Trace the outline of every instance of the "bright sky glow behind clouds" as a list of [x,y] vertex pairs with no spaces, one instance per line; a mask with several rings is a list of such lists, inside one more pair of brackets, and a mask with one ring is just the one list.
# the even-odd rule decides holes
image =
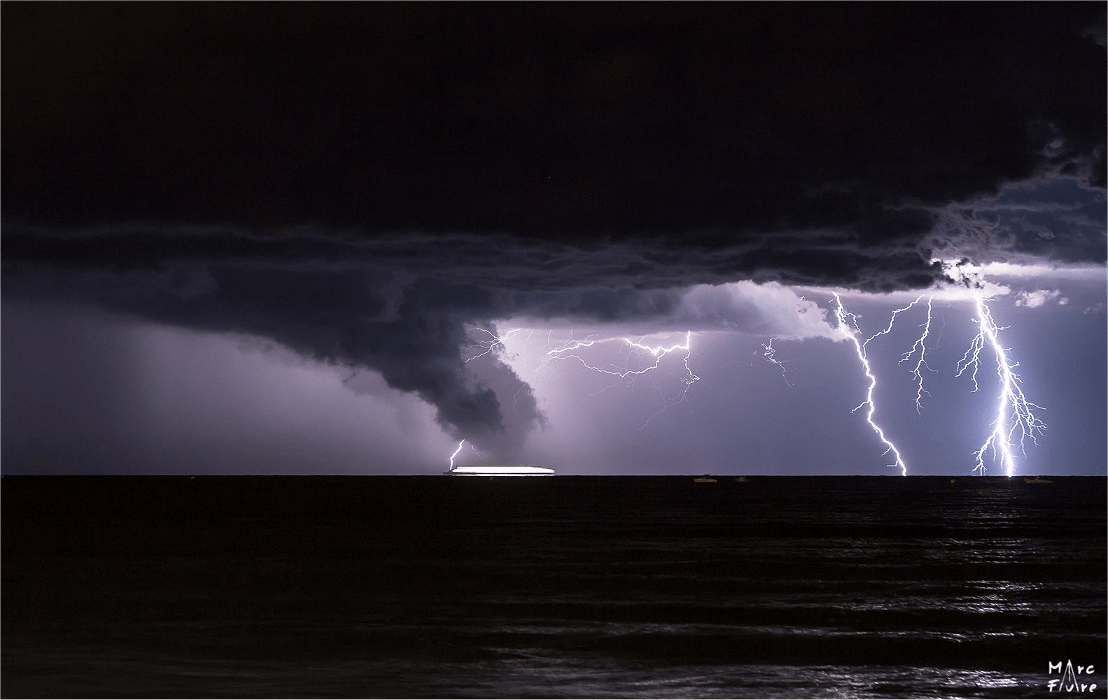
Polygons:
[[[896,328],[868,343],[868,359],[877,378],[874,417],[903,454],[909,473],[967,473],[998,411],[994,369],[985,362],[974,383],[955,369],[978,330],[970,290],[985,293],[1028,400],[1042,406],[1047,434],[1019,460],[1018,472],[1105,473],[1106,72],[1103,6],[1095,3],[931,4],[487,5],[228,5],[8,3],[3,12],[3,443],[4,472],[437,473],[463,437],[490,462],[542,462],[565,473],[895,473],[859,407],[867,388],[860,361],[828,312],[840,297],[866,338],[887,327],[891,313],[928,290],[934,312],[922,393],[904,356],[919,336],[922,305],[900,314]],[[552,351],[571,339],[596,341],[579,360]],[[621,339],[648,345],[692,345],[660,358]]]
[[[545,420],[513,454],[461,453],[461,463],[491,461],[542,463],[563,473],[896,473],[857,407],[867,386],[854,351],[834,327],[830,291],[739,283],[689,289],[670,316],[653,323],[586,325],[510,318],[496,325],[504,343],[481,357],[493,337],[474,329],[468,367],[476,380],[496,381],[492,356],[498,356],[532,388]],[[27,471],[69,472],[76,458],[111,473],[438,473],[457,444],[435,420],[433,407],[410,394],[387,387],[378,373],[309,361],[268,340],[184,330],[56,305],[5,304],[4,334],[18,333],[42,350],[33,356],[4,353],[6,386],[5,409],[5,461]],[[1105,337],[1104,272],[1096,267],[1049,269],[1050,278],[1010,265],[993,267],[992,310],[1020,373],[1027,398],[1043,407],[1046,435],[1018,456],[1018,473],[1102,473],[1105,460],[1105,344],[1087,340]],[[867,347],[878,381],[876,420],[901,450],[911,474],[968,474],[996,411],[996,370],[988,352],[979,373],[980,392],[954,370],[977,330],[967,289],[935,293],[922,410],[917,415],[912,364],[898,363],[921,333],[925,304],[900,315],[892,332]],[[885,328],[892,310],[910,303],[919,293],[880,295],[840,292],[867,337]],[[692,331],[690,352],[677,348],[656,362],[654,356],[621,340],[666,347],[685,344],[685,330]],[[513,420],[513,396],[498,392],[506,422]],[[550,351],[589,338],[595,343],[569,354]],[[590,370],[582,363],[627,374],[623,377]],[[776,362],[765,356],[771,337]]]
[[4,335],[19,333],[36,352],[18,356],[14,344],[4,353],[5,472],[66,473],[82,470],[109,473],[404,473],[425,470],[450,442],[433,420],[434,408],[411,395],[388,388],[376,373],[359,373],[345,383],[352,371],[306,360],[267,340],[170,328],[68,306],[5,304]]
[[[688,366],[699,379],[688,386],[683,351],[673,352],[651,373],[620,378],[598,372],[589,373],[580,361],[553,359],[547,353],[568,337],[526,329],[505,339],[511,366],[534,387],[555,433],[561,425],[590,435],[575,445],[583,462],[597,459],[585,453],[605,444],[613,451],[600,461],[615,466],[631,455],[640,469],[669,474],[669,471],[894,473],[880,455],[884,448],[865,424],[861,411],[850,413],[865,397],[866,384],[858,359],[827,322],[829,304],[800,315],[794,305],[792,329],[786,315],[765,314],[776,319],[773,363],[764,356],[768,336],[734,330],[694,332]],[[924,303],[901,315],[891,333],[873,340],[867,350],[879,381],[875,419],[903,453],[910,473],[964,473],[974,462],[972,454],[991,431],[999,385],[992,351],[983,352],[976,393],[968,372],[955,378],[957,364],[977,332],[972,294],[963,288],[924,295]],[[1051,283],[1060,284],[1077,300],[1074,304],[1019,308],[1022,297],[1009,297],[1010,287],[994,284],[990,307],[1002,328],[1001,339],[1014,358],[1028,399],[1046,408],[1038,414],[1050,427],[1038,446],[1027,441],[1027,455],[1017,456],[1021,468],[1029,473],[1100,473],[1104,459],[1103,343],[1088,346],[1088,336],[1104,337],[1104,270],[1069,270]],[[876,296],[842,292],[848,310],[857,313],[864,339],[886,328],[892,311],[919,297],[919,292]],[[577,351],[593,366],[639,368],[653,359],[619,341],[620,335],[587,328],[572,336],[617,340]],[[922,411],[915,411],[916,380],[910,376],[916,360],[899,363],[921,334],[927,296],[933,296],[932,330],[927,342]],[[684,341],[680,334],[651,335],[642,340],[632,329],[620,329],[630,339],[648,345],[670,345]],[[787,292],[795,301],[801,297],[794,290],[774,289],[751,302],[780,299]],[[806,290],[805,298],[828,300],[830,290]],[[549,438],[536,433],[536,450]],[[739,296],[745,285],[728,285]],[[766,311],[779,311],[783,307],[768,303]],[[668,435],[666,440],[651,439],[649,435]]]

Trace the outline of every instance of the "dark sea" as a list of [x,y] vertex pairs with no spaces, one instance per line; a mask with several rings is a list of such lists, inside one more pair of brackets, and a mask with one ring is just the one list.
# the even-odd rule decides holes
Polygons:
[[1026,483],[1023,477],[717,477],[714,483],[695,483],[692,476],[477,478],[438,476],[378,477],[3,477],[0,695],[6,697],[480,697],[484,698],[571,697],[1107,697],[1106,478],[1050,477],[1051,483]]

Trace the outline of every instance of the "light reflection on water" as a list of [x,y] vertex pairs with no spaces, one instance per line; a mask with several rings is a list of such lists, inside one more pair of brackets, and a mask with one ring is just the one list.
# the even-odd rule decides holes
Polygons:
[[[544,697],[625,698],[714,697],[752,698],[803,697],[833,698],[900,697],[1035,697],[1045,694],[1046,676],[1022,676],[996,671],[904,666],[810,666],[690,664],[659,665],[595,656],[587,657],[553,654],[548,649],[489,649],[496,657],[479,661],[412,664],[391,659],[312,664],[155,658],[141,654],[122,654],[106,658],[101,649],[72,650],[63,658],[43,658],[42,665],[64,663],[102,695],[131,696],[155,689],[159,696],[270,697],[318,697],[341,696],[375,697]],[[49,678],[40,687],[50,696]]]
[[[106,545],[90,554],[62,549],[48,558],[34,547],[4,561],[3,694],[7,696],[530,697],[1045,697],[1047,661],[1071,653],[1076,664],[1104,655],[1104,498],[1089,499],[1079,522],[1059,518],[1075,509],[1073,497],[1013,505],[985,481],[955,491],[930,481],[870,480],[743,484],[741,491],[691,489],[687,481],[551,481],[520,484],[433,482],[443,494],[426,500],[409,482],[347,482],[324,492],[328,504],[350,493],[360,499],[341,517],[313,511],[290,492],[247,521],[225,513],[213,522],[211,544],[181,554],[182,530],[158,514],[92,530]],[[427,538],[393,539],[384,517],[362,513],[362,503],[388,503],[379,490],[418,504],[401,529],[421,527]],[[269,557],[257,558],[254,547],[286,539],[298,527],[306,533]],[[98,521],[90,516],[54,533],[63,544]],[[461,523],[442,533],[422,523],[428,510],[442,523]],[[119,532],[155,533],[132,542]],[[1002,525],[1010,513],[1020,518],[1014,527]]]

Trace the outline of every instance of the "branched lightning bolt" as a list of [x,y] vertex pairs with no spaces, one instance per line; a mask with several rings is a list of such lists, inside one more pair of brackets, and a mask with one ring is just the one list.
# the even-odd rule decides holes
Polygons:
[[[904,307],[896,309],[891,313],[889,323],[886,328],[876,333],[868,338],[862,343],[863,347],[867,346],[869,342],[882,335],[886,335],[892,331],[898,314],[909,310],[923,299],[923,294]],[[854,314],[847,314],[853,319],[854,319]],[[837,294],[835,299],[838,299]],[[841,309],[841,301],[840,306]]]
[[459,442],[459,443],[454,453],[450,455],[449,462],[449,468],[452,469],[455,467],[454,460],[461,451],[465,443],[464,439]]
[[[761,355],[765,360],[780,367],[783,378],[787,386],[792,387],[787,376],[787,371],[784,363],[775,357],[776,350],[772,345],[777,338],[770,338],[768,342],[761,345],[763,351]],[[753,354],[758,355],[757,350]]]
[[473,330],[479,331],[489,336],[489,339],[482,340],[466,348],[465,351],[476,351],[479,347],[482,351],[469,357],[465,361],[466,363],[489,354],[498,348],[504,346],[504,343],[522,330],[518,328],[510,330],[503,335],[498,336],[493,332],[483,328],[474,328]]
[[[904,353],[900,360],[899,365],[914,358],[917,350],[921,353],[912,370],[912,377],[915,381],[915,413],[923,413],[923,394],[932,395],[929,391],[923,388],[923,370],[934,372],[927,362],[927,338],[931,333],[931,303],[934,297],[927,297],[927,319],[920,325],[923,329],[910,350]],[[898,313],[909,310],[923,299],[922,295],[915,299],[910,305],[894,310],[889,320],[889,326],[883,330],[875,333],[862,343],[863,348],[873,339],[892,331]]]
[[921,370],[925,368],[932,372],[936,372],[926,362],[926,340],[929,336],[932,317],[932,297],[928,297],[926,321],[922,326],[922,333],[909,351],[904,354],[898,364],[902,364],[909,361],[918,351],[918,359],[912,371],[912,375],[917,381],[916,405],[917,413],[922,413],[922,395],[926,393],[930,396],[924,387],[924,378]]
[[[922,373],[922,368],[935,372],[926,362],[926,340],[929,335],[932,316],[932,305],[933,297],[928,297],[926,321],[921,326],[923,330],[909,351],[902,356],[898,364],[902,364],[909,361],[918,351],[919,356],[911,374],[917,383],[916,404],[917,413],[922,413],[922,396],[926,394],[930,395],[924,387],[924,377]],[[923,294],[906,306],[894,310],[891,314],[889,323],[886,328],[871,336],[861,344],[864,350],[869,342],[880,336],[890,333],[894,326],[898,314],[910,310],[923,299]]]
[[[907,467],[894,444],[886,438],[882,429],[872,420],[876,410],[873,398],[873,393],[878,381],[872,371],[866,355],[865,344],[859,340],[859,331],[855,315],[845,311],[839,295],[835,293],[835,300],[837,304],[836,314],[838,322],[838,328],[852,341],[865,374],[870,381],[865,400],[851,411],[855,412],[868,405],[866,420],[882,442],[886,445],[886,450],[882,454],[892,453],[895,459],[894,463],[886,466],[893,467],[900,467],[902,475],[907,475]],[[891,329],[891,320],[889,328],[876,335],[881,335]],[[847,321],[848,315],[852,321]]]
[[[611,339],[596,341],[591,336],[581,341],[569,341],[564,345],[548,352],[548,358],[575,359],[588,369],[597,372],[614,376],[622,379],[631,376],[643,375],[658,368],[662,357],[678,350],[686,351],[684,363],[687,374],[686,384],[691,384],[699,379],[688,367],[690,352],[691,331],[686,333],[686,340],[684,344],[676,344],[669,347],[644,345],[641,341],[634,341],[628,338]],[[641,369],[631,369],[610,364],[600,367],[591,364],[573,351],[606,342],[618,341],[623,342],[631,352],[638,350],[646,352],[654,358],[654,364]]]
[[[466,442],[464,438],[459,443],[453,454],[450,455],[449,469],[453,469],[455,465],[454,460],[462,450]],[[470,448],[477,454],[479,458],[483,459],[483,458],[477,448],[471,444]]]
[[[677,345],[667,348],[644,346],[638,343],[631,343],[636,347],[648,350],[659,360],[664,355],[678,349],[686,350],[683,362],[685,369],[685,374],[682,378],[684,386],[679,396],[665,402],[663,406],[646,420],[635,433],[640,432],[645,429],[652,419],[670,408],[687,400],[687,393],[692,384],[699,381],[699,377],[693,373],[689,365],[691,354],[691,331],[687,331],[685,345]],[[659,364],[656,360],[655,367]]]
[[[594,340],[592,336],[580,341],[571,340],[562,346],[548,352],[547,356],[551,359],[575,359],[588,369],[595,372],[615,377],[616,381],[601,392],[619,385],[624,379],[641,376],[659,368],[662,358],[669,354],[680,351],[685,351],[683,363],[685,371],[682,377],[683,388],[678,397],[666,400],[661,409],[649,417],[636,432],[643,430],[653,418],[673,406],[685,401],[689,388],[700,379],[691,369],[689,365],[691,354],[691,331],[686,331],[685,343],[668,346],[652,346],[644,344],[641,337],[638,341],[626,337],[600,340]],[[597,366],[584,359],[575,351],[602,343],[619,341],[623,343],[628,352],[638,354],[649,354],[653,359],[653,363],[641,369],[634,369],[609,363],[604,366]]]
[[[1034,412],[1043,408],[1027,400],[1020,387],[1021,379],[1013,370],[1020,365],[1008,357],[1008,350],[1001,345],[999,338],[1000,328],[996,325],[982,295],[976,294],[975,299],[979,331],[957,366],[957,377],[972,368],[971,376],[975,391],[979,390],[977,374],[980,363],[980,353],[987,345],[992,348],[996,359],[998,375],[1001,387],[993,430],[974,454],[977,463],[973,471],[982,475],[988,472],[983,458],[989,450],[993,451],[994,461],[1001,461],[1008,477],[1012,476],[1014,471],[1014,458],[1013,451],[1015,435],[1019,433],[1018,441],[1021,450],[1026,456],[1025,443],[1028,438],[1037,445],[1037,435],[1041,435],[1047,425],[1037,418]],[[1009,409],[1012,417],[1009,422]]]

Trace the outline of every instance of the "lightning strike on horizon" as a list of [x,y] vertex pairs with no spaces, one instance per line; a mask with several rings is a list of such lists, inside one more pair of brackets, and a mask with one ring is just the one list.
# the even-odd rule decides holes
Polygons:
[[463,438],[459,443],[454,453],[450,455],[449,462],[449,468],[452,469],[455,467],[454,460],[461,451],[465,442]]
[[[865,344],[859,340],[858,335],[860,331],[857,326],[857,320],[854,314],[846,312],[837,292],[834,296],[837,305],[836,314],[839,330],[843,332],[853,343],[864,372],[870,382],[865,400],[852,410],[852,414],[868,404],[866,420],[882,442],[887,446],[882,455],[892,452],[895,458],[895,462],[886,466],[900,468],[902,477],[907,475],[907,467],[895,445],[885,437],[883,430],[872,420],[876,410],[873,395],[877,382],[876,376],[872,373],[865,349]],[[867,342],[891,329],[892,320],[889,327],[883,332],[871,337]],[[852,319],[852,323],[847,323],[847,315]]]
[[[449,468],[453,469],[455,465],[454,460],[462,450],[467,440],[462,439],[459,443],[453,454],[450,455],[449,462]],[[474,445],[470,444],[470,448],[483,460],[481,454]]]
[[[984,459],[987,452],[992,449],[994,462],[1001,461],[1008,477],[1013,476],[1015,466],[1014,449],[1014,436],[1019,432],[1019,448],[1026,457],[1025,443],[1028,438],[1038,446],[1036,435],[1042,435],[1046,425],[1034,415],[1034,410],[1045,410],[1026,399],[1020,387],[1021,379],[1013,370],[1020,364],[1008,358],[1008,350],[999,341],[999,331],[1004,329],[997,326],[982,294],[975,294],[977,317],[973,320],[979,325],[979,331],[958,363],[956,376],[961,377],[970,367],[975,392],[979,390],[977,375],[980,364],[980,353],[988,345],[994,351],[1001,388],[992,431],[974,454],[978,464],[972,470],[982,476],[988,472]],[[1009,408],[1011,412],[1010,427],[1009,423]]]

